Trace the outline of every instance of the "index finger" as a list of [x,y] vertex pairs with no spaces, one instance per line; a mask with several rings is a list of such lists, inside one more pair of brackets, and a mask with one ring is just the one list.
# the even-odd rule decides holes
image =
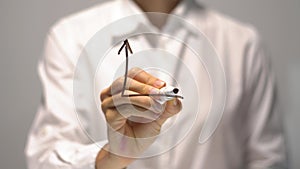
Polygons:
[[165,86],[166,84],[165,82],[155,77],[143,70],[137,67],[130,69],[128,73],[128,77],[129,77],[138,81],[145,84],[150,85],[157,88],[161,88]]

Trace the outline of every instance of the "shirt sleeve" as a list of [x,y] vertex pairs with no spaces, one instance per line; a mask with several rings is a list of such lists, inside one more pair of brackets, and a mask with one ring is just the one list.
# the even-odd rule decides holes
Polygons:
[[247,154],[247,164],[249,169],[256,169],[277,168],[286,168],[286,154],[281,115],[278,106],[275,82],[274,81],[274,77],[271,71],[270,62],[266,56],[267,56],[266,52],[263,47],[259,36],[255,34],[255,36],[250,40],[247,53],[248,65],[246,69],[246,83],[248,91],[247,94],[247,98],[249,102],[249,107],[247,117]]
[[78,121],[74,107],[73,96],[73,86],[74,64],[58,42],[57,37],[53,31],[50,31],[46,43],[44,56],[38,64],[38,70],[43,89],[43,95],[41,104],[36,116],[29,134],[25,153],[27,158],[28,168],[32,169],[75,168],[77,169],[82,168],[86,169],[95,167],[95,158],[101,147],[108,141],[104,140],[97,143],[92,143],[84,132]]

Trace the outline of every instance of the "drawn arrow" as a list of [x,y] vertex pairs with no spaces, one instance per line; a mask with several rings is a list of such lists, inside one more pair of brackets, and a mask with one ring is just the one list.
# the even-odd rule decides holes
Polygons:
[[122,46],[121,47],[118,52],[118,55],[120,55],[120,54],[124,47],[125,47],[126,61],[125,73],[124,77],[125,76],[124,80],[123,87],[121,95],[123,97],[127,95],[124,95],[125,90],[127,81],[128,69],[128,49],[132,55],[133,54],[132,50],[128,41],[128,39],[125,39]]
[[125,47],[126,53],[126,57],[128,57],[128,49],[132,55],[132,53],[133,53],[129,43],[128,40],[129,39],[125,39],[122,46],[121,47],[118,52],[118,54],[119,56],[121,52],[124,47]]
[[128,70],[128,49],[130,53],[133,54],[132,50],[128,41],[128,39],[125,39],[122,46],[121,47],[118,52],[118,54],[119,56],[121,52],[125,47],[126,60],[124,80],[121,96],[124,97],[142,96],[163,96],[170,97],[179,98],[183,99],[183,97],[178,95],[162,94],[132,94],[126,95],[124,94],[125,92],[127,80]]

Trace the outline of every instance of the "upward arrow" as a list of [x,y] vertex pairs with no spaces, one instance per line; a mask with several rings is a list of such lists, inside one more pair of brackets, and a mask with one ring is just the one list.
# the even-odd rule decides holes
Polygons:
[[124,47],[125,47],[126,58],[125,73],[124,83],[123,86],[121,95],[122,97],[126,96],[124,95],[126,87],[127,80],[128,70],[128,49],[132,55],[132,53],[133,53],[129,43],[128,40],[129,39],[125,39],[122,46],[121,47],[118,52],[118,55],[120,55],[120,54]]

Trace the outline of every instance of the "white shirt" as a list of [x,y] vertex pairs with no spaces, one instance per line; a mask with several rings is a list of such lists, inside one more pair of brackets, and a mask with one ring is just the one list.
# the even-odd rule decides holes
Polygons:
[[[227,96],[223,116],[217,129],[209,140],[202,144],[198,142],[199,134],[205,118],[205,114],[195,119],[195,124],[189,133],[178,145],[166,152],[156,156],[138,159],[127,167],[140,169],[161,168],[219,169],[258,168],[286,168],[284,141],[280,116],[276,107],[276,97],[273,77],[270,71],[269,62],[261,45],[259,36],[251,26],[241,23],[215,12],[204,8],[192,1],[184,1],[174,10],[173,14],[180,16],[195,26],[204,33],[213,45],[220,58],[226,77],[227,84],[226,88]],[[44,56],[39,63],[38,70],[43,86],[43,99],[29,134],[27,145],[25,152],[27,157],[28,168],[94,168],[95,157],[103,145],[107,143],[106,124],[105,119],[98,107],[93,105],[84,92],[73,92],[76,66],[81,53],[85,46],[97,31],[109,24],[123,17],[141,13],[140,9],[133,2],[126,0],[117,0],[108,2],[65,18],[58,22],[50,31],[47,37]],[[112,82],[113,71],[118,63],[111,63],[107,68],[107,73],[102,76],[96,75],[97,93]],[[151,48],[151,43],[140,37],[131,44],[135,52],[140,52],[145,45]],[[172,41],[164,39],[158,43],[168,50],[173,49],[176,56],[179,43],[171,45]],[[115,35],[108,33],[108,39],[101,42],[101,46],[110,46]],[[87,56],[85,67],[94,70],[98,68]],[[93,80],[93,76],[87,71],[81,76],[87,83]],[[209,98],[212,94],[208,92],[209,87],[203,83],[200,90]],[[209,100],[201,104],[207,105],[200,111],[207,112],[209,108]],[[198,81],[205,82],[205,77],[198,76]],[[183,27],[177,27],[178,31],[188,31]]]

